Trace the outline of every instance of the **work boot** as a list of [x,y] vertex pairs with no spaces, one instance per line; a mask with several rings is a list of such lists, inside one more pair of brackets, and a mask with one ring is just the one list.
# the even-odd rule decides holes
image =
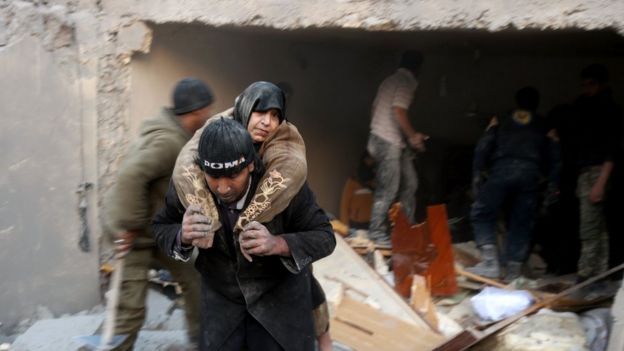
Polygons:
[[509,261],[507,264],[506,274],[504,278],[504,282],[509,283],[513,281],[521,276],[521,274],[523,263],[514,261]]
[[473,267],[469,267],[465,270],[474,274],[489,278],[498,279],[500,275],[500,268],[498,258],[497,248],[496,245],[485,245],[481,247],[482,261]]

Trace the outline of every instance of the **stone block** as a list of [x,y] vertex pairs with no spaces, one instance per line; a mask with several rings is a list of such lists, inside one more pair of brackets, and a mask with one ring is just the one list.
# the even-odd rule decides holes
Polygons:
[[117,36],[120,50],[124,53],[128,54],[137,51],[143,53],[149,53],[152,39],[152,30],[144,23],[140,21],[136,21],[129,25],[121,27]]
[[586,346],[586,335],[582,324],[578,316],[573,313],[558,313],[543,309],[538,313],[517,323],[498,336],[498,343],[494,351],[538,351],[542,350],[557,351],[583,351],[588,350]]
[[77,336],[94,335],[104,320],[104,314],[99,315],[81,316],[77,316],[65,318],[41,320],[36,323],[23,334],[19,336],[11,346],[11,351],[51,350],[78,350],[80,346],[73,338]]

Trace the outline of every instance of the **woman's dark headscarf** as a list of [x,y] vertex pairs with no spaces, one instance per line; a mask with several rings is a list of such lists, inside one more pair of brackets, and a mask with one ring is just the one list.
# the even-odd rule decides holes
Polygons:
[[286,119],[285,109],[286,105],[285,96],[283,92],[279,87],[272,83],[264,81],[254,82],[242,92],[235,100],[233,115],[234,119],[247,128],[252,111],[266,111],[270,109],[277,109],[279,112],[279,119],[280,123]]

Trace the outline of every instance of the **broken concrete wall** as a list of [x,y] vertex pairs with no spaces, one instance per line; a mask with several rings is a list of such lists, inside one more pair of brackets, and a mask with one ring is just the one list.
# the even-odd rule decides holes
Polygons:
[[[98,266],[100,257],[99,242],[98,193],[104,190],[102,179],[112,179],[109,161],[118,157],[127,139],[123,118],[124,110],[123,98],[129,85],[123,73],[134,50],[143,50],[149,40],[149,32],[140,22],[102,17],[95,1],[12,1],[0,3],[0,62],[5,72],[0,90],[0,103],[3,118],[0,130],[3,154],[0,158],[0,166],[7,171],[0,176],[0,274],[3,278],[0,293],[0,323],[9,328],[20,320],[32,316],[37,305],[48,306],[53,313],[75,312],[89,307],[100,301]],[[87,253],[77,247],[83,224],[78,212],[79,199],[76,191],[81,183],[90,183],[93,189],[86,194],[90,247]]]
[[[91,31],[83,25],[94,28],[96,22],[93,16],[85,16],[60,5],[48,6],[16,1],[0,5],[2,42],[0,46],[0,65],[3,69],[3,83],[0,87],[0,104],[3,118],[0,129],[0,147],[3,151],[0,163],[0,199],[0,273],[2,279],[0,294],[0,322],[7,326],[33,314],[37,305],[48,306],[53,313],[75,312],[90,307],[99,300],[97,243],[91,235],[91,252],[82,252],[78,247],[80,224],[76,191],[81,182],[96,180],[95,159],[95,70],[86,62],[80,64],[80,57],[88,48],[77,43],[78,38],[82,38]],[[94,221],[95,197],[88,196],[90,221]],[[82,29],[78,35],[76,28]]]
[[176,0],[137,0],[130,9],[125,0],[107,0],[102,2],[104,10],[112,15],[134,17],[159,23],[172,22],[198,22],[216,26],[234,24],[246,26],[253,25],[285,29],[316,27],[360,28],[370,30],[388,30],[395,31],[447,29],[451,28],[468,29],[482,29],[494,31],[510,28],[526,29],[530,28],[543,29],[582,28],[587,29],[614,28],[620,32],[624,31],[624,3],[617,0],[565,0],[553,1],[543,0],[524,2],[490,0],[482,1],[431,0],[411,1],[388,0],[384,1],[368,0],[326,0],[311,2],[300,2],[285,0],[271,0],[234,2],[191,0],[182,5]]

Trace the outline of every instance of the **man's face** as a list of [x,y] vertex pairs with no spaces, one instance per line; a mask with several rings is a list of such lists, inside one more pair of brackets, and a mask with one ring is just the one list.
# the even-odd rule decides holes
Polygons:
[[270,109],[266,111],[258,111],[252,112],[249,121],[247,128],[251,136],[254,143],[260,143],[264,142],[271,133],[276,130],[280,123],[279,116],[279,110],[275,109]]
[[230,204],[240,200],[245,193],[249,184],[250,174],[254,169],[254,164],[251,163],[238,173],[230,176],[213,177],[204,172],[204,174],[206,181],[211,192],[217,196],[221,201],[227,204]]
[[590,97],[592,97],[598,95],[603,88],[603,84],[602,84],[597,81],[593,79],[584,79],[581,84],[583,92],[583,95]]
[[205,123],[211,116],[211,105],[205,107],[195,111],[193,111],[193,122],[192,129],[193,127],[193,132],[202,127]]

